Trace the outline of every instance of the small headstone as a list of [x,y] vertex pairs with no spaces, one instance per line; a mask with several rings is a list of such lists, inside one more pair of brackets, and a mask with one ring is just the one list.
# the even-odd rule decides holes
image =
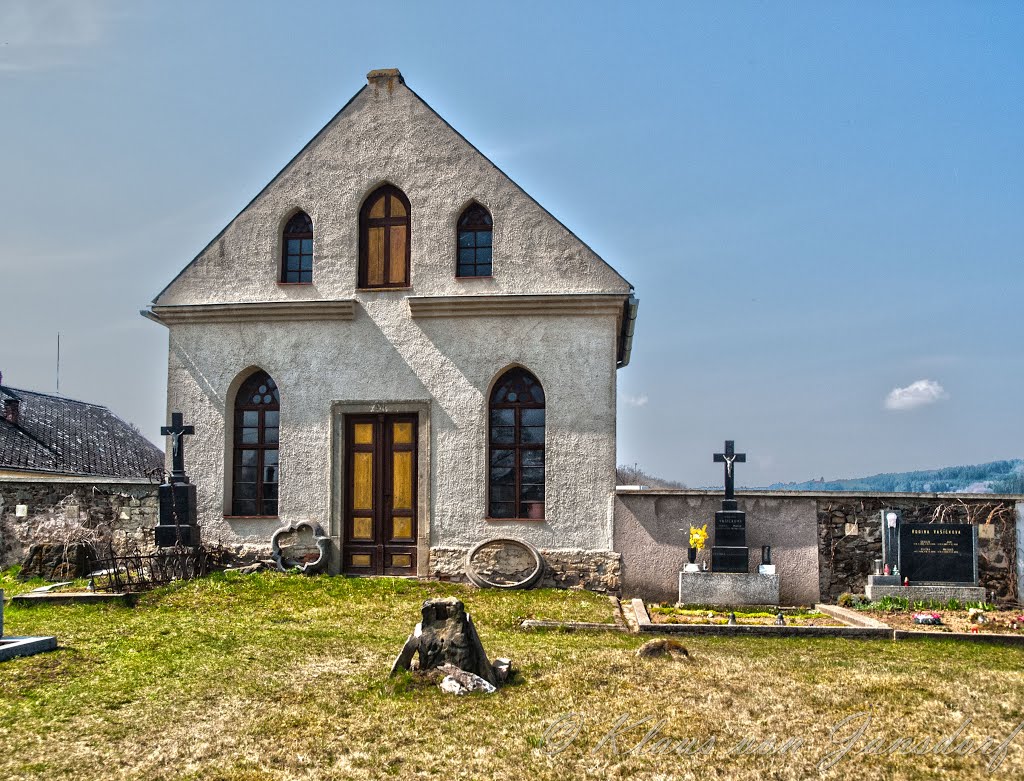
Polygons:
[[780,626],[784,626],[786,622],[785,623],[785,618],[783,612],[779,612],[776,617],[775,621],[775,625]]
[[727,625],[737,625],[736,616],[734,612],[730,612],[728,618]]

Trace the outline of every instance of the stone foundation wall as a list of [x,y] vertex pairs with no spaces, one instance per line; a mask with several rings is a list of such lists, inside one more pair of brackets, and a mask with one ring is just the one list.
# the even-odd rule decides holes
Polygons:
[[[602,550],[559,549],[540,549],[545,569],[535,587],[571,588],[619,595],[621,588],[621,556],[618,552]],[[430,548],[430,576],[443,580],[466,581],[465,567],[468,550],[460,548]]]
[[818,502],[819,574],[821,597],[832,603],[844,592],[863,593],[873,560],[882,556],[881,537],[881,510],[888,509],[900,510],[904,522],[923,523],[969,523],[979,526],[978,553],[979,584],[997,601],[1015,601],[1017,597],[1015,500],[989,497],[984,495],[936,496],[904,495],[821,497]]
[[[41,481],[3,480],[0,484],[0,568],[21,564],[32,543],[66,543],[89,540],[102,552],[112,543],[118,553],[135,546],[144,551],[153,547],[153,530],[158,520],[157,485],[132,483],[51,482]],[[17,517],[17,505],[27,505],[27,517]]]

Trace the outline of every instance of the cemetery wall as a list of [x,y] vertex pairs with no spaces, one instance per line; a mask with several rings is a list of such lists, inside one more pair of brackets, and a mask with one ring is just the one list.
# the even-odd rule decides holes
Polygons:
[[[153,544],[152,529],[158,521],[157,485],[137,482],[96,482],[89,480],[52,481],[35,479],[27,480],[6,478],[0,481],[0,569],[22,563],[32,543],[69,543],[91,541],[104,549],[110,541],[118,551],[133,544],[144,550]],[[28,508],[24,518],[16,515],[19,504]]]
[[[675,601],[678,596],[678,574],[686,560],[690,525],[700,527],[706,523],[709,536],[705,550],[699,554],[698,563],[710,563],[711,547],[714,543],[714,513],[721,508],[722,492],[692,490],[618,491],[615,519],[614,548],[622,557],[623,595],[661,601]],[[818,549],[815,531],[817,508],[814,496],[779,495],[773,492],[762,492],[756,495],[736,493],[739,509],[746,512],[747,543],[750,549],[750,567],[753,572],[760,562],[761,545],[772,545],[772,560],[780,577],[780,599],[786,604],[812,604],[818,600]]]
[[[1019,527],[1024,527],[1024,510],[1019,497],[954,494],[875,494],[737,491],[738,508],[747,512],[747,537],[752,572],[760,562],[760,546],[772,545],[772,559],[780,576],[780,598],[784,604],[811,604],[818,601],[834,602],[842,592],[862,593],[874,558],[881,558],[881,509],[899,509],[907,522],[973,523],[979,525],[979,583],[1000,600],[1024,600],[1020,587]],[[686,559],[689,526],[708,524],[709,540],[697,562],[710,561],[715,511],[721,508],[722,491],[686,490],[618,490],[615,514],[614,549],[622,555],[622,595],[661,601],[675,601],[678,593],[678,573]]]
[[904,522],[923,523],[966,523],[978,525],[978,564],[979,584],[998,600],[1019,600],[1017,568],[1017,533],[1014,498],[991,495],[940,494],[886,494],[852,495],[834,493],[818,498],[818,525],[820,564],[820,590],[823,599],[833,602],[844,592],[863,593],[873,560],[882,556],[881,510],[888,509],[900,510]]

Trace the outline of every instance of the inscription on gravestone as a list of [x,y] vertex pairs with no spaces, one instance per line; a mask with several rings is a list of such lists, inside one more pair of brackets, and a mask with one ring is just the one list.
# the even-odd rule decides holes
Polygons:
[[977,527],[969,524],[938,524],[904,523],[899,525],[899,567],[901,575],[915,582],[931,582],[977,584],[977,567]]

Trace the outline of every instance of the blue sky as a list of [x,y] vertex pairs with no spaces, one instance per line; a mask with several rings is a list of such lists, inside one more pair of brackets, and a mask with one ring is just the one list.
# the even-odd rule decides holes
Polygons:
[[696,486],[722,480],[710,457],[728,437],[750,455],[738,481],[749,485],[971,463],[1024,455],[1024,5],[1017,3],[566,3],[120,2],[116,0],[3,0],[0,17],[0,369],[11,386],[53,391],[56,332],[62,332],[61,393],[109,406],[155,439],[164,414],[166,332],[137,313],[364,83],[368,69],[395,66],[426,101],[634,284],[642,304],[631,365],[620,373],[619,460]]

